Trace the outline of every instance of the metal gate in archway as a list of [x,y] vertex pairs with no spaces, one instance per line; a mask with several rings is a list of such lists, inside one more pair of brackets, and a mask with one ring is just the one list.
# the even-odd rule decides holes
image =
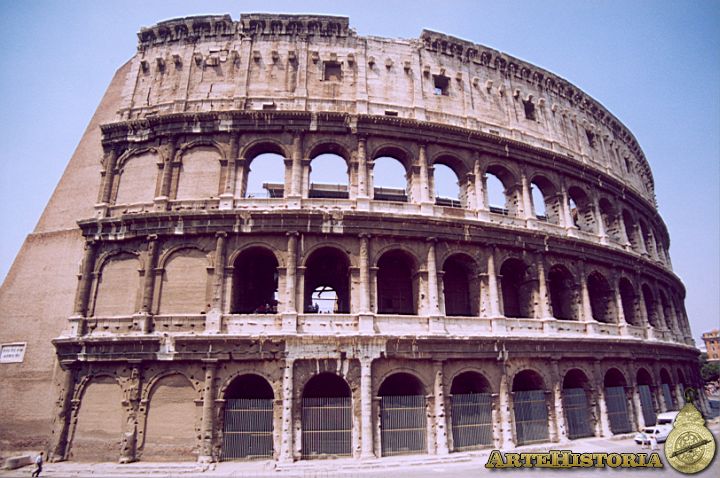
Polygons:
[[586,391],[582,388],[567,388],[563,390],[563,410],[567,425],[567,436],[571,439],[593,436],[591,413]]
[[351,402],[351,397],[307,397],[302,399],[302,458],[319,458],[327,456],[351,456],[352,419]]
[[671,392],[670,385],[664,382],[661,387],[663,396],[666,406],[668,410],[675,410],[675,405],[672,393]]
[[469,394],[453,394],[451,398],[452,433],[454,451],[461,451],[493,444],[492,403],[492,396],[488,393],[473,393]]
[[639,385],[638,389],[644,422],[648,426],[655,425],[656,421],[656,414],[654,408],[653,400],[651,391],[650,386],[646,385]]
[[624,433],[632,432],[632,427],[628,412],[627,399],[624,386],[605,387],[605,397],[608,419],[610,423],[610,428],[613,434]]
[[271,458],[273,454],[273,399],[227,399],[225,403],[222,456],[222,460],[265,458]]
[[382,396],[380,404],[381,410],[381,436],[382,456],[398,455],[416,453],[423,453],[427,451],[426,439],[427,431],[427,423],[425,399],[424,395],[410,395],[408,396]]
[[548,440],[548,412],[545,397],[545,392],[542,390],[531,390],[529,391],[520,391],[514,392],[513,399],[513,405],[517,443],[519,445],[544,441]]

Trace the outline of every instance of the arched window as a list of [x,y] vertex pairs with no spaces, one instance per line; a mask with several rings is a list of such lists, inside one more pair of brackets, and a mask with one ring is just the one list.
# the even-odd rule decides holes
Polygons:
[[238,174],[238,181],[243,180],[245,184],[235,191],[242,197],[253,198],[282,198],[285,194],[284,190],[286,169],[283,156],[276,153],[262,153],[251,158],[249,163],[246,168],[244,178],[241,179]]
[[540,220],[547,221],[546,201],[543,193],[540,187],[536,183],[531,183],[531,196],[535,217]]
[[189,199],[201,199],[205,198],[218,197],[220,193],[221,163],[220,164],[221,157],[219,152],[213,147],[199,146],[188,150],[181,156],[181,167],[178,182],[176,199],[180,200]]
[[380,423],[382,456],[398,455],[427,452],[427,413],[425,399],[425,390],[421,382],[414,376],[408,373],[396,373],[386,378],[382,383],[378,392],[380,399]]
[[656,247],[655,240],[652,233],[643,221],[639,221],[639,227],[642,238],[646,251],[651,258],[657,259],[657,252]]
[[622,242],[622,235],[617,210],[612,205],[609,200],[605,198],[601,198],[599,201],[599,206],[601,217],[607,236],[612,240],[619,243]]
[[407,173],[402,162],[394,157],[386,156],[381,156],[374,159],[373,174],[373,198],[376,200],[405,202],[409,201],[407,193],[408,187]]
[[578,369],[572,369],[566,373],[563,381],[562,402],[564,415],[567,426],[567,432],[568,438],[573,439],[594,436],[594,417],[591,404],[592,402],[591,398],[590,383],[585,373]]
[[[152,202],[157,195],[158,171],[158,154],[148,152],[131,157],[124,161],[119,170],[118,183],[115,204],[148,203]],[[168,163],[164,167],[171,167]]]
[[636,230],[635,223],[631,215],[627,210],[623,210],[622,217],[627,238],[630,244],[632,249],[636,252],[640,252],[639,238],[637,236]]
[[517,215],[522,201],[520,185],[512,173],[503,167],[498,165],[492,165],[487,168],[485,175],[486,195],[486,204],[488,205],[490,212],[500,214],[513,216]]
[[451,387],[450,413],[452,420],[452,439],[454,451],[463,451],[475,449],[493,444],[493,428],[492,411],[493,405],[491,388],[486,378],[479,373],[470,371],[459,374],[453,379]]
[[161,378],[153,387],[147,407],[147,414],[146,431],[142,454],[143,458],[152,461],[196,461],[196,446],[195,414],[197,409],[195,404],[196,394],[189,380],[181,374],[174,374]]
[[637,297],[633,285],[625,278],[621,278],[619,282],[619,286],[623,311],[625,319],[628,324],[636,326],[640,325],[637,309],[638,305]]
[[235,378],[227,388],[224,397],[225,403],[223,431],[222,460],[256,458],[271,458],[273,454],[273,412],[274,394],[271,386],[263,377],[253,374],[246,374]]
[[641,288],[641,292],[643,296],[644,303],[646,316],[650,325],[655,328],[659,328],[660,325],[658,319],[656,308],[656,304],[654,296],[650,288],[647,284],[643,284]]
[[568,198],[570,215],[576,227],[583,232],[592,233],[596,233],[596,222],[591,201],[585,192],[580,187],[571,187],[568,191]]
[[435,200],[436,204],[441,206],[458,207],[462,207],[461,196],[461,189],[459,183],[458,177],[454,171],[448,166],[444,164],[435,164],[433,170],[433,178],[435,189]]
[[550,270],[548,274],[548,287],[553,317],[564,320],[578,320],[576,284],[572,274],[564,266],[558,265],[554,265]]
[[385,314],[406,314],[411,315],[416,313],[416,285],[413,279],[414,267],[414,262],[408,254],[399,250],[394,250],[385,253],[378,261],[377,284],[377,299],[378,313]]
[[305,267],[305,298],[304,311],[311,313],[350,313],[350,289],[349,259],[345,253],[335,248],[329,247],[324,247],[313,252],[307,260]]
[[101,272],[98,276],[98,280],[94,311],[94,316],[130,315],[138,311],[139,293],[140,288],[139,261],[135,256],[128,254],[120,254],[111,258],[103,264]]
[[544,381],[538,373],[531,370],[523,370],[514,376],[512,390],[514,420],[517,440],[517,445],[522,445],[540,442],[548,440],[548,407],[546,402]]
[[553,183],[543,176],[535,176],[530,184],[531,192],[531,196],[535,217],[540,220],[557,225],[561,224],[562,208],[561,196]]
[[233,283],[231,309],[231,313],[248,314],[254,313],[263,314],[277,313],[278,303],[278,263],[274,254],[267,249],[260,247],[252,247],[239,254],[233,265]]
[[443,289],[445,309],[445,315],[450,316],[477,316],[479,311],[479,282],[477,270],[477,264],[469,257],[463,254],[454,254],[446,260],[443,266]]
[[318,458],[344,456],[351,456],[352,414],[352,401],[350,388],[345,380],[341,377],[332,373],[325,372],[314,376],[304,387],[302,398],[302,458]]
[[614,292],[609,283],[600,273],[594,272],[587,278],[587,285],[590,301],[593,319],[600,322],[607,323],[616,323],[615,302]]
[[207,259],[204,253],[196,249],[183,249],[174,253],[165,264],[161,287],[159,310],[159,314],[200,314],[207,311],[206,291],[208,278]]
[[503,308],[503,312],[506,317],[533,317],[533,312],[532,296],[533,294],[533,281],[528,278],[528,268],[526,264],[518,259],[510,258],[505,261],[500,269],[500,283],[502,292]]
[[342,157],[336,154],[330,153],[323,153],[311,159],[309,177],[310,182],[309,193],[309,198],[349,198],[348,177],[348,168],[346,160]]
[[486,176],[486,185],[487,203],[491,212],[507,215],[509,212],[507,205],[506,190],[501,180],[495,175],[489,172]]

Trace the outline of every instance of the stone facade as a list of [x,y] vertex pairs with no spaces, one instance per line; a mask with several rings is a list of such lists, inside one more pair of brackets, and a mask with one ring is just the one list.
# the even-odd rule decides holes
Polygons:
[[[344,17],[251,14],[234,21],[227,15],[170,20],[140,31],[138,53],[119,70],[34,233],[28,238],[2,289],[2,344],[26,344],[24,361],[0,366],[3,446],[16,447],[47,440],[53,459],[206,460],[266,457],[282,461],[331,456],[369,457],[408,453],[442,454],[487,446],[509,448],[528,443],[624,433],[643,426],[657,412],[680,407],[684,385],[698,385],[697,357],[683,303],[685,290],[671,269],[668,232],[656,209],[650,166],[632,134],[602,106],[560,77],[502,53],[428,30],[416,41],[357,36]],[[280,183],[266,184],[267,198],[250,197],[251,164],[270,154],[280,155]],[[312,182],[313,161],[327,153],[343,159],[348,169],[345,184],[325,185]],[[375,163],[390,157],[404,167],[405,189],[376,188]],[[447,166],[458,179],[457,198],[436,197],[435,169]],[[490,176],[501,182],[505,204],[492,204],[488,190]],[[321,314],[315,304],[327,289],[334,293],[331,310]],[[30,304],[26,297],[30,291],[44,291]]]

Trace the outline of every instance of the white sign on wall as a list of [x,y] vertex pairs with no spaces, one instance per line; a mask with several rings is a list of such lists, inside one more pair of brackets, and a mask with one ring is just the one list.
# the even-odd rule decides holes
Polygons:
[[23,362],[26,347],[26,343],[13,343],[9,344],[0,344],[0,363],[18,363]]

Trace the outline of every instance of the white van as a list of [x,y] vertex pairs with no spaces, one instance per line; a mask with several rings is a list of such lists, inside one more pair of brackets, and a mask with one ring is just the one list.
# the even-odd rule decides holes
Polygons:
[[672,411],[658,414],[656,420],[656,425],[643,428],[634,438],[634,441],[638,444],[649,444],[650,436],[654,435],[658,443],[664,442],[672,429],[674,421],[679,413],[679,411]]

